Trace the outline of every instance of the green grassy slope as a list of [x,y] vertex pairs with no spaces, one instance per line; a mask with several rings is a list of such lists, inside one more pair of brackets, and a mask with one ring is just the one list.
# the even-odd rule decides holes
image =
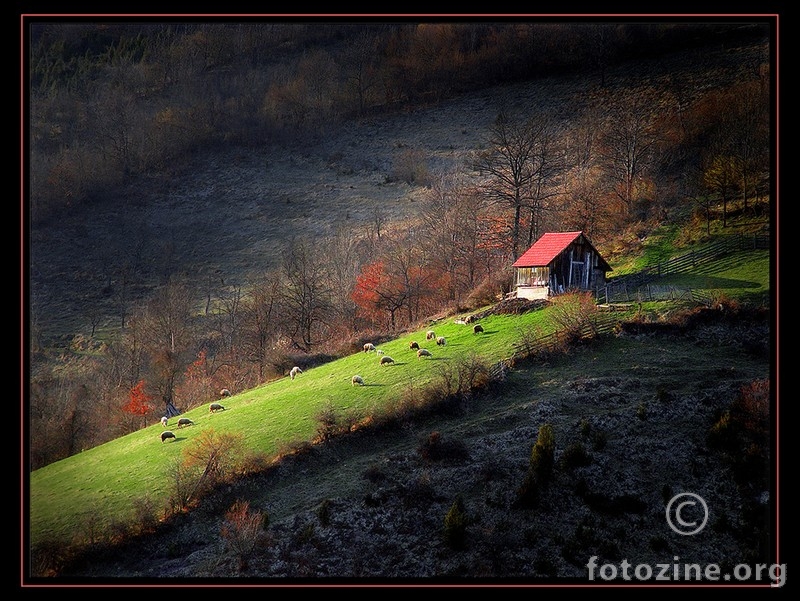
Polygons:
[[[183,450],[204,430],[242,434],[248,452],[274,457],[289,443],[314,439],[318,427],[317,414],[328,405],[338,411],[366,415],[414,386],[423,386],[432,379],[440,368],[459,356],[474,353],[489,364],[511,356],[524,331],[534,328],[539,336],[552,331],[555,327],[548,317],[548,309],[520,315],[494,315],[481,320],[484,334],[474,334],[470,325],[454,323],[455,317],[434,325],[437,335],[446,336],[447,344],[443,347],[425,339],[425,329],[402,336],[378,347],[395,360],[394,365],[380,366],[378,354],[360,352],[306,371],[293,380],[286,377],[223,400],[226,411],[210,413],[206,404],[182,415],[193,420],[195,425],[177,429],[175,417],[169,424],[177,439],[162,443],[159,437],[164,428],[159,423],[39,469],[31,473],[30,494],[31,544],[44,540],[70,540],[75,532],[85,534],[90,520],[100,532],[111,523],[135,520],[134,500],[148,498],[155,507],[166,506],[173,484],[169,476],[171,464],[180,457]],[[431,351],[432,357],[419,359],[409,345],[412,339]],[[351,377],[357,373],[364,378],[366,386],[352,386]]]

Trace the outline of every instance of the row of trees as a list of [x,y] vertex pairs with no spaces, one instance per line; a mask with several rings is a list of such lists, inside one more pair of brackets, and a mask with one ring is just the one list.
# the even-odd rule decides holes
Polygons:
[[219,145],[263,145],[324,131],[352,118],[434,102],[463,92],[552,73],[591,70],[604,83],[608,66],[634,52],[641,55],[643,47],[654,54],[678,46],[724,41],[731,36],[765,36],[765,26],[737,27],[710,24],[564,23],[554,22],[294,23],[252,22],[79,23],[32,23],[30,31],[30,159],[31,218],[46,218],[79,203],[102,197],[134,175],[164,170],[195,152]]

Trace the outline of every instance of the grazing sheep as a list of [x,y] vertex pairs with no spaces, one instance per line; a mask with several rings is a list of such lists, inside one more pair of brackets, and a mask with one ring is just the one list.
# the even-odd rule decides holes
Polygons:
[[363,378],[359,375],[354,375],[351,379],[351,383],[353,386],[358,385],[364,386],[364,382]]
[[473,332],[476,334],[481,333],[485,332],[484,331],[483,327],[479,324],[477,324],[473,326]]
[[431,330],[430,330],[426,332],[426,340],[431,340],[435,338],[436,336],[435,331]]
[[428,357],[432,356],[430,352],[426,349],[419,349],[417,352],[418,359],[424,356]]
[[416,341],[412,341],[409,346],[409,347],[411,350],[418,349],[420,348],[418,343]]
[[178,428],[182,428],[183,426],[187,426],[195,424],[194,423],[191,419],[187,418],[180,418],[177,423],[178,427]]
[[294,380],[297,374],[302,373],[303,373],[300,367],[299,366],[295,366],[290,370],[289,375],[292,380]]
[[162,426],[166,428],[168,424],[168,417],[166,416],[162,416],[160,421],[161,421]]
[[373,343],[365,343],[363,346],[363,351],[366,353],[376,350],[376,348]]
[[161,433],[161,443],[165,442],[165,440],[170,439],[175,439],[176,437],[174,433],[170,431],[165,431]]
[[473,315],[469,315],[471,316],[467,316],[464,321],[466,323],[464,324],[469,324],[473,322],[475,320],[475,316]]
[[380,365],[385,365],[392,364],[395,362],[394,361],[390,356],[386,355],[380,358]]
[[442,346],[446,345],[446,341],[445,337],[441,336],[440,336],[436,338],[436,343],[438,346]]
[[225,410],[225,407],[218,403],[211,403],[209,408],[211,413],[222,410]]
[[222,388],[219,393],[221,397],[228,397],[232,396],[232,394],[230,390],[226,388]]

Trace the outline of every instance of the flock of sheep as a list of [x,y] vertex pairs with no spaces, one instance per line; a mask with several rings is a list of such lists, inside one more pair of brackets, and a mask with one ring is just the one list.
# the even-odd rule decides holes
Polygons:
[[[194,423],[191,419],[184,417],[177,419],[177,428],[182,428],[188,426],[194,425]],[[159,435],[162,443],[170,439],[176,439],[176,435],[170,430],[165,430]],[[214,413],[226,409],[223,405],[217,402],[212,402],[209,406],[210,413]],[[227,388],[223,388],[220,392],[220,396],[227,397],[232,396],[232,393]],[[169,418],[166,416],[162,416],[160,421],[163,427],[167,428],[169,424]]]
[[[381,357],[379,361],[381,366],[390,365],[395,363],[394,359],[386,354],[382,349],[378,349],[374,344],[368,342],[363,345],[363,353],[374,352]],[[417,358],[431,357],[432,353],[427,349],[421,348],[418,342],[412,341],[409,345],[410,350],[416,350]],[[447,342],[445,337],[436,335],[435,330],[427,330],[426,335],[426,341],[435,340],[436,346],[445,346]],[[169,439],[176,439],[175,433],[169,430],[165,430],[159,435],[162,443]],[[192,420],[186,417],[177,419],[177,427],[181,428],[195,424]],[[351,379],[351,385],[365,386],[364,378],[360,375],[354,375]],[[289,372],[289,376],[292,381],[304,371],[298,366],[294,366]],[[224,406],[218,402],[212,402],[209,406],[210,413],[225,410]],[[472,329],[474,334],[484,333],[484,328],[479,324],[475,324]],[[229,397],[233,395],[228,388],[223,388],[219,393],[221,397]],[[162,416],[161,421],[162,427],[167,428],[169,420],[167,416]]]
[[[363,353],[374,352],[381,356],[380,361],[380,366],[394,364],[394,359],[384,353],[383,349],[378,349],[374,344],[369,342],[363,345]],[[421,348],[418,342],[412,341],[409,345],[410,350],[416,350],[418,359],[425,357],[431,357],[432,353],[427,349]],[[428,330],[426,333],[426,341],[435,340],[436,346],[445,346],[447,343],[446,338],[442,336],[437,336],[434,330]],[[353,386],[359,385],[363,386],[365,383],[362,375],[355,375],[350,379]],[[473,325],[473,333],[477,334],[485,332],[483,327],[479,324]]]

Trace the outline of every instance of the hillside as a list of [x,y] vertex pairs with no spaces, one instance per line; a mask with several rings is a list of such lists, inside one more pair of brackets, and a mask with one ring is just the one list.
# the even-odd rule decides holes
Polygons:
[[[199,578],[214,578],[216,582],[269,584],[347,582],[354,584],[425,582],[434,577],[445,583],[586,583],[586,563],[593,554],[602,562],[661,563],[677,556],[685,562],[720,563],[726,571],[737,563],[763,561],[774,545],[764,528],[771,503],[765,479],[740,480],[725,454],[708,446],[710,431],[719,416],[750,382],[770,377],[767,316],[744,313],[728,316],[717,312],[699,313],[683,327],[636,326],[619,336],[587,342],[561,356],[517,365],[499,386],[466,401],[448,414],[410,422],[392,432],[348,435],[284,461],[278,469],[231,486],[154,534],[120,547],[99,549],[63,574],[71,577],[176,584]],[[532,509],[515,507],[514,500],[523,481],[538,430],[544,424],[551,424],[555,435],[555,477]],[[269,525],[244,564],[221,535],[224,514],[238,500],[269,516]],[[670,496],[686,491],[701,495],[712,508],[708,536],[681,537],[669,530],[663,511]],[[442,538],[444,517],[457,495],[462,495],[468,520],[465,548],[453,550]],[[439,444],[431,446],[433,432],[439,433]]]
[[[305,416],[273,401],[295,401],[279,377],[272,400],[268,388],[245,386],[233,403],[262,407],[242,424],[232,411],[212,417],[249,433],[265,458],[289,443],[299,451],[263,474],[228,486],[195,509],[160,526],[156,533],[120,546],[97,542],[86,556],[57,575],[79,579],[169,583],[206,578],[288,583],[324,579],[446,579],[585,579],[585,563],[592,554],[606,561],[659,562],[676,556],[698,563],[764,561],[772,547],[764,525],[771,505],[763,473],[745,483],[725,452],[707,447],[709,430],[749,383],[770,378],[770,316],[758,310],[702,312],[687,325],[675,325],[664,316],[570,348],[566,354],[518,364],[503,381],[430,418],[411,419],[384,433],[358,432],[318,445],[288,442],[270,430],[270,419],[289,416],[304,442],[317,425],[312,413],[326,397],[349,409],[358,391],[349,384],[352,362],[364,357],[348,357],[344,390],[331,393],[330,380],[341,375],[333,364],[318,369],[328,377],[312,384]],[[603,91],[593,77],[553,77],[483,91],[393,115],[375,116],[285,144],[197,153],[93,202],[35,227],[30,233],[31,314],[48,351],[69,347],[81,360],[99,349],[119,328],[121,298],[131,306],[141,305],[174,274],[190,282],[197,308],[219,288],[246,286],[280,262],[285,241],[297,237],[315,241],[332,232],[400,228],[416,216],[428,188],[397,176],[408,156],[423,162],[429,174],[460,166],[485,145],[487,131],[502,107],[526,117],[553,112],[564,129],[602,94],[625,98],[647,88],[680,89],[687,104],[706,91],[753,78],[753,69],[769,61],[767,42],[739,47],[718,46],[630,63],[607,73]],[[665,527],[663,507],[669,492],[696,491],[716,507],[713,535],[701,541],[675,535]],[[514,498],[525,477],[538,430],[546,422],[555,429],[557,467],[554,481],[533,509],[514,507]],[[114,487],[142,475],[160,495],[173,483],[156,470],[144,474],[123,455],[114,458],[125,477],[93,480],[81,492],[83,518],[102,507],[91,495],[114,497],[114,516],[142,509]],[[225,512],[239,499],[270,516],[255,553],[243,562],[220,533]],[[80,403],[99,389],[104,410],[120,404],[90,373],[71,390],[60,381],[83,367],[65,360],[63,370],[55,369],[38,397]],[[456,551],[442,541],[442,522],[457,495],[465,500],[468,519],[466,547]],[[151,444],[162,427],[150,421],[135,448],[160,462],[181,446]],[[396,375],[365,390],[392,404],[390,390],[414,391],[421,381]],[[712,281],[753,287],[763,299],[768,281],[724,273]],[[56,543],[33,569],[50,577],[48,560],[60,559]],[[48,513],[59,508],[58,485],[45,491]],[[110,372],[122,397],[128,392],[115,362]],[[751,266],[761,271],[768,262],[761,252]],[[465,340],[454,340],[453,351],[470,348]],[[188,406],[200,414],[205,398]],[[407,340],[386,340],[404,351]],[[697,274],[704,286],[713,279]],[[576,457],[580,446],[589,456]]]
[[652,88],[681,90],[687,104],[706,91],[752,78],[755,67],[768,61],[768,45],[764,43],[732,48],[716,46],[628,63],[608,73],[602,91],[595,76],[552,77],[487,90],[397,115],[387,115],[350,123],[338,130],[320,132],[315,139],[298,139],[294,143],[196,154],[186,165],[166,164],[163,170],[135,180],[109,198],[98,197],[90,206],[77,205],[68,213],[38,225],[30,233],[30,268],[31,305],[43,337],[60,347],[76,334],[88,335],[93,321],[103,330],[117,328],[123,271],[134,266],[138,277],[129,283],[130,301],[146,299],[171,273],[185,275],[196,284],[198,301],[212,289],[227,285],[244,285],[275,265],[284,242],[293,237],[308,236],[312,239],[341,227],[359,234],[374,226],[378,217],[387,224],[415,217],[425,186],[408,184],[395,175],[406,155],[421,156],[429,173],[462,165],[471,154],[485,145],[489,127],[502,108],[526,116],[554,113],[566,129],[600,93],[619,98]]

